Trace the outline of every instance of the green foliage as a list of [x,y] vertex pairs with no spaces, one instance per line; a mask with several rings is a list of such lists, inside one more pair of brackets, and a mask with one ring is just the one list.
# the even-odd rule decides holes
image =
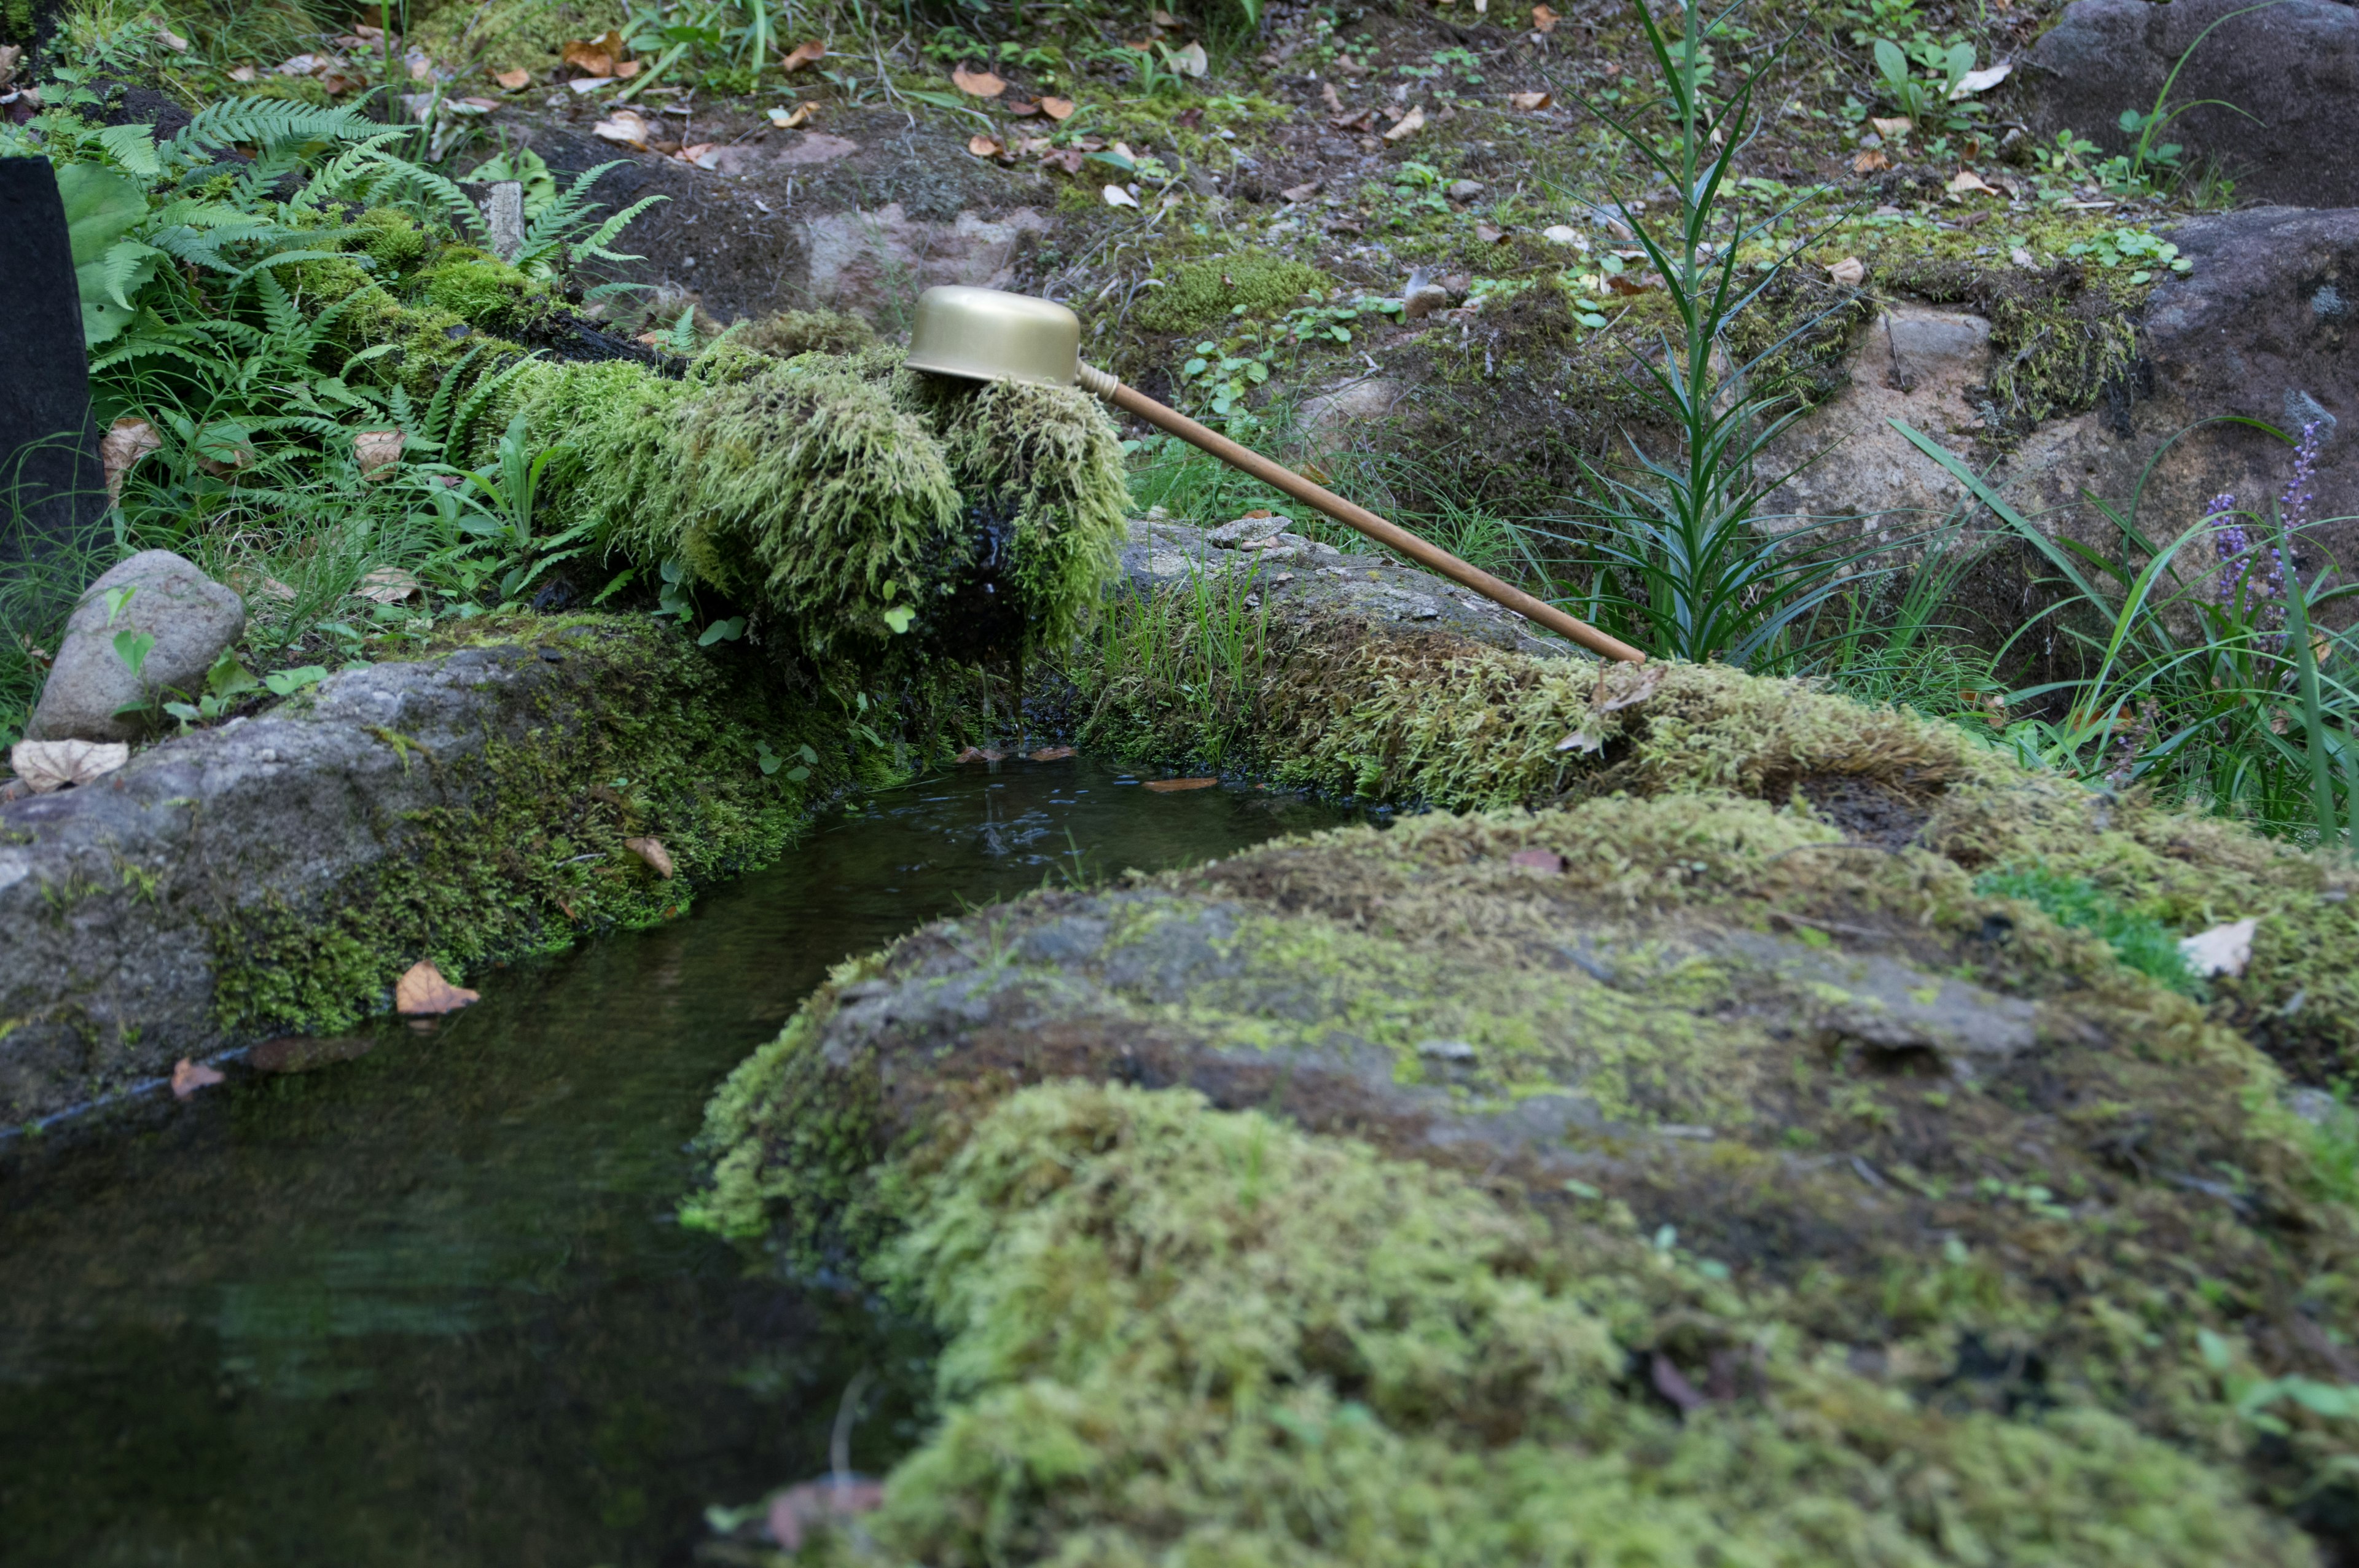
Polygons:
[[2153,917],[2126,909],[2093,883],[2082,878],[2062,874],[2038,865],[2024,864],[1998,868],[1975,879],[1975,892],[1990,896],[2012,898],[2031,904],[2066,928],[2088,931],[2104,940],[2125,965],[2183,994],[2198,994],[2200,988],[2180,954],[2176,937]]
[[1228,256],[1186,263],[1177,268],[1162,288],[1154,291],[1138,311],[1138,320],[1150,330],[1170,332],[1201,330],[1223,318],[1267,314],[1291,306],[1300,295],[1326,288],[1330,282],[1321,272],[1305,264],[1266,252],[1245,250]]

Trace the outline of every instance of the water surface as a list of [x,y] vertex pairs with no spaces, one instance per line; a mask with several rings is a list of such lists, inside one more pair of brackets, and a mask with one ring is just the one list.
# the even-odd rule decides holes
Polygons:
[[1069,877],[1201,862],[1272,835],[1334,823],[1335,809],[1241,786],[1155,795],[1085,761],[975,767],[868,799],[822,826],[776,867],[708,894],[685,919],[468,978],[484,1000],[430,1030],[385,1021],[353,1039],[358,1056],[297,1074],[243,1073],[180,1105],[157,1096],[0,1147],[0,1563],[519,1567],[687,1563],[707,1503],[745,1500],[822,1470],[842,1390],[864,1366],[883,1379],[853,1438],[854,1465],[878,1471],[912,1442],[925,1345],[847,1293],[751,1274],[736,1252],[674,1223],[672,1207],[696,1174],[685,1147],[719,1078],[780,1024],[832,964],[943,913]]

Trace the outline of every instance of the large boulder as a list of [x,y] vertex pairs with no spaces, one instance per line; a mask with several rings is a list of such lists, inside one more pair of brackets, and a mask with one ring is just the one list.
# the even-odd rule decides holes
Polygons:
[[2173,120],[2162,140],[2182,143],[2192,159],[2218,158],[2244,197],[2318,206],[2359,204],[2359,11],[2336,0],[2280,0],[2262,7],[2245,0],[2178,0],[2163,5],[2141,0],[2076,0],[2030,52],[2027,122],[2044,138],[2067,128],[2118,153],[2136,139],[2118,124],[2124,109],[2150,113],[2169,74],[2207,27],[2243,9],[2201,43],[2171,87],[2170,104],[2205,103]]
[[[245,608],[239,596],[172,551],[150,550],[135,555],[104,573],[86,590],[74,611],[27,733],[37,740],[131,741],[144,733],[147,721],[140,708],[158,706],[168,693],[199,694],[211,666],[245,630]],[[154,640],[136,672],[115,643],[125,632]]]

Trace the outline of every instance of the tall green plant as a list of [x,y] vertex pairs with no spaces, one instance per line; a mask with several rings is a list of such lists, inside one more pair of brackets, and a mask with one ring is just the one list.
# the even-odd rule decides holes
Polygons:
[[[1668,228],[1624,201],[1624,217],[1658,276],[1678,329],[1658,338],[1659,356],[1635,355],[1659,418],[1675,431],[1676,449],[1659,457],[1628,437],[1631,464],[1615,470],[1590,465],[1586,478],[1599,499],[1595,568],[1584,613],[1653,654],[1753,665],[1791,647],[1791,635],[1875,550],[1834,547],[1828,532],[1841,518],[1769,518],[1765,500],[1790,473],[1764,478],[1759,466],[1799,408],[1751,394],[1751,373],[1812,324],[1808,319],[1747,360],[1736,361],[1727,337],[1730,322],[1776,280],[1799,246],[1759,262],[1748,283],[1740,274],[1742,252],[1775,239],[1810,199],[1804,197],[1749,224],[1726,216],[1721,195],[1752,135],[1754,96],[1777,49],[1724,96],[1710,92],[1715,71],[1706,38],[1728,17],[1708,18],[1696,0],[1682,0],[1679,37],[1670,38],[1641,0],[1633,8],[1663,85],[1660,97],[1631,117],[1587,105],[1672,193],[1673,212]],[[1669,130],[1649,128],[1658,113]]]

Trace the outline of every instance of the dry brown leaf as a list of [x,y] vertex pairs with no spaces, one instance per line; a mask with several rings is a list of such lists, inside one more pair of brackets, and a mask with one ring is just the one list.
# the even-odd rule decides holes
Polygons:
[[1075,748],[1069,746],[1054,746],[1040,749],[1029,753],[1029,759],[1036,762],[1047,762],[1069,759],[1078,754]]
[[440,1015],[457,1011],[480,1000],[477,991],[451,985],[430,960],[419,960],[400,977],[395,988],[395,1011],[406,1017]]
[[170,1081],[171,1089],[176,1099],[186,1099],[201,1088],[220,1085],[225,1081],[224,1075],[216,1069],[184,1057],[175,1064]]
[[1831,281],[1843,287],[1857,287],[1864,282],[1866,269],[1863,261],[1855,256],[1844,258],[1828,268],[1828,275]]
[[623,839],[624,847],[631,850],[663,879],[669,880],[674,876],[674,864],[671,857],[659,839],[652,837],[629,837]]
[[140,458],[161,448],[160,437],[149,423],[135,417],[118,418],[99,444],[106,485],[111,503],[120,503],[124,475]]
[[1322,182],[1315,178],[1296,186],[1285,189],[1279,193],[1285,200],[1297,203],[1308,201],[1319,192]]
[[1966,72],[1951,91],[1949,95],[1952,102],[1986,90],[2004,81],[2012,71],[2012,63],[2003,61],[1987,68]]
[[1073,101],[1052,96],[1044,96],[1040,102],[1041,110],[1051,119],[1061,122],[1071,117],[1075,111],[1076,106]]
[[1104,200],[1109,206],[1137,208],[1139,203],[1122,185],[1109,183],[1103,187],[1102,193]]
[[363,478],[389,476],[393,467],[401,457],[406,439],[404,431],[394,430],[363,430],[354,434],[354,453]]
[[996,98],[1006,92],[1005,81],[987,70],[975,71],[961,66],[954,69],[951,74],[952,82],[964,93],[982,98]]
[[964,749],[952,760],[957,763],[978,762],[995,762],[1003,759],[1004,753],[997,751],[970,745]]
[[1552,93],[1543,91],[1512,92],[1508,96],[1509,106],[1516,110],[1529,112],[1549,108],[1552,103]]
[[1333,82],[1322,83],[1321,92],[1322,100],[1332,114],[1341,115],[1347,113]]
[[1871,127],[1879,136],[1888,140],[1906,135],[1915,127],[1912,118],[1903,117],[1871,117],[1868,122]]
[[1657,287],[1658,281],[1653,274],[1636,274],[1625,272],[1610,276],[1606,280],[1609,292],[1623,296],[1634,296],[1647,292]]
[[1889,159],[1881,149],[1866,149],[1860,152],[1853,160],[1852,168],[1854,173],[1864,174],[1889,168]]
[[259,80],[259,73],[254,66],[247,64],[234,68],[228,74],[231,80],[243,83],[251,83]]
[[1145,781],[1143,788],[1155,793],[1170,793],[1198,790],[1217,785],[1220,782],[1217,777],[1195,777]]
[[978,134],[972,136],[967,146],[970,153],[975,157],[987,158],[996,157],[1006,150],[1003,144],[987,135]]
[[1516,851],[1507,858],[1510,865],[1538,870],[1552,874],[1562,874],[1566,865],[1564,858],[1556,852],[1543,849],[1533,848]]
[[1592,706],[1598,714],[1611,713],[1643,703],[1654,695],[1665,678],[1667,666],[1659,664],[1633,665],[1617,663],[1610,666],[1602,676],[1592,695]]
[[704,143],[685,145],[675,150],[670,156],[675,160],[701,167],[711,168],[712,163],[706,161],[712,158],[720,144]]
[[627,61],[627,47],[619,30],[610,29],[599,38],[568,40],[560,50],[562,59],[592,77],[609,77],[630,74],[636,71],[635,62],[632,72],[621,71],[619,67]]
[[1535,30],[1544,34],[1551,33],[1561,17],[1546,4],[1534,5],[1531,11],[1532,23]]
[[827,52],[824,44],[818,39],[806,41],[782,55],[779,62],[782,72],[790,74],[824,58]]
[[593,125],[593,134],[602,138],[644,150],[652,137],[655,128],[638,113],[630,109],[622,109]]
[[1478,221],[1473,229],[1474,235],[1480,243],[1486,244],[1497,243],[1506,238],[1507,231],[1489,222]]
[[1383,133],[1384,139],[1389,142],[1397,142],[1422,128],[1427,122],[1422,105],[1411,106],[1389,129]]
[[774,126],[785,129],[798,129],[810,123],[817,114],[818,106],[815,103],[803,102],[790,112],[783,107],[774,107],[767,111],[767,116]]
[[1962,170],[1948,182],[1946,189],[1951,194],[1963,194],[1971,192],[1979,192],[1995,195],[2005,194],[1973,172]]
[[1042,114],[1041,106],[1038,102],[1013,97],[1002,99],[1002,106],[1011,114],[1018,118],[1028,118]]
[[493,73],[492,78],[502,89],[511,92],[519,91],[530,85],[532,76],[528,70],[516,70]]
[[14,771],[36,795],[86,783],[123,767],[128,760],[129,751],[127,744],[96,742],[82,740],[20,741],[12,749],[9,759]]
[[406,570],[394,567],[381,567],[367,572],[353,590],[353,596],[380,604],[398,603],[421,592],[421,584]]

